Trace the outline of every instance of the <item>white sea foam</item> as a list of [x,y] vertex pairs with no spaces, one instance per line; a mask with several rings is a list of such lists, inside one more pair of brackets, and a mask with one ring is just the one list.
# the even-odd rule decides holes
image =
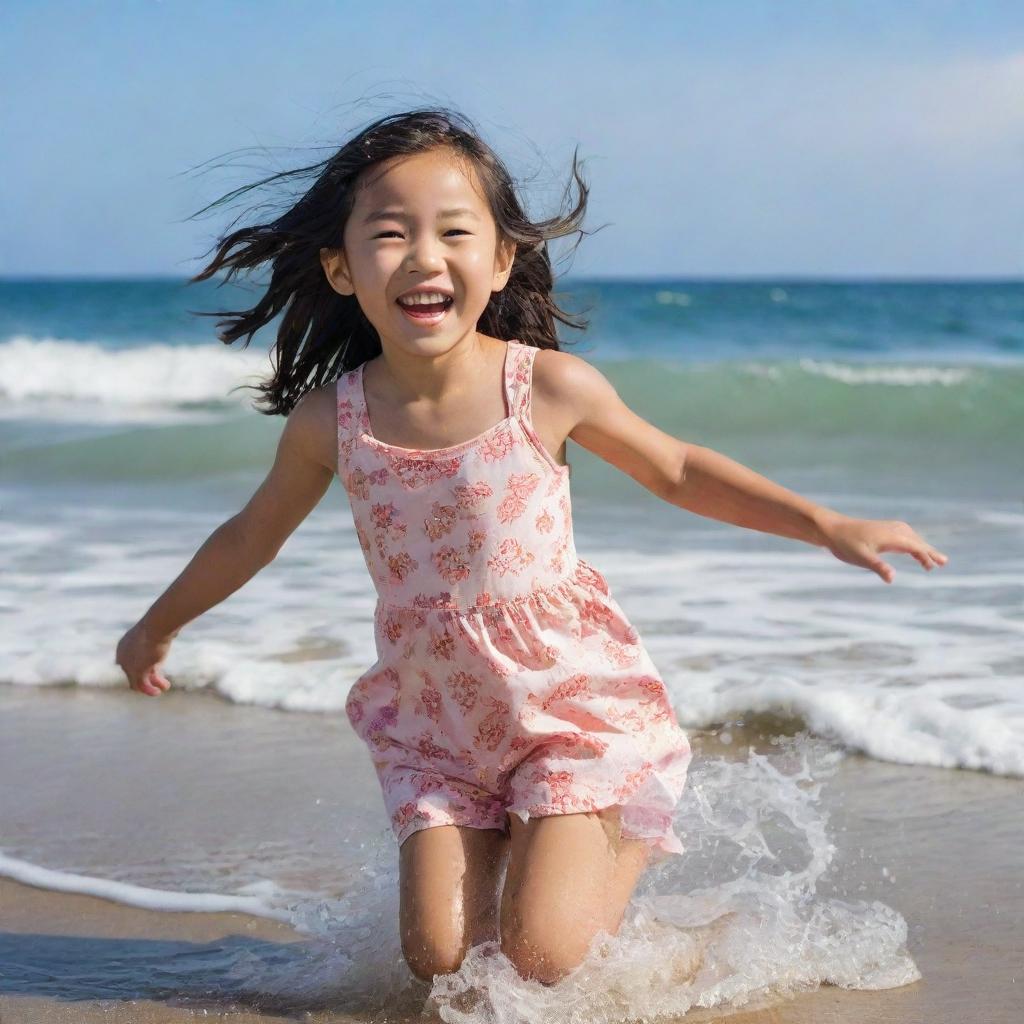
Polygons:
[[175,345],[156,343],[125,349],[110,349],[95,343],[53,338],[16,337],[0,343],[0,416],[9,419],[33,418],[47,420],[85,419],[89,422],[181,419],[180,406],[214,403],[230,407],[251,402],[256,393],[245,388],[232,392],[237,385],[252,384],[271,375],[268,355],[258,351],[228,349],[219,342],[202,345]]
[[[988,569],[951,564],[927,573],[908,558],[886,555],[897,568],[896,582],[887,587],[874,574],[842,564],[824,550],[746,551],[701,546],[697,530],[650,554],[576,541],[580,553],[603,571],[664,676],[683,727],[703,728],[740,716],[767,713],[795,716],[822,735],[879,759],[1024,776],[1024,631],[1019,615],[1024,560],[1008,556]],[[131,515],[131,533],[125,533],[125,509],[54,506],[46,523],[10,518],[0,536],[0,607],[7,628],[0,634],[0,682],[26,686],[127,686],[113,655],[117,639],[174,577],[223,517],[140,509]],[[300,711],[340,712],[354,679],[375,662],[371,618],[375,599],[340,486],[335,487],[268,568],[179,635],[163,668],[177,689],[211,689],[229,701]],[[997,527],[988,512],[987,530],[1004,529],[1007,552],[1020,548],[1021,524],[1012,516]],[[924,530],[948,554],[945,529],[938,522]]]
[[838,362],[801,358],[798,365],[807,373],[822,376],[851,385],[876,384],[909,387],[937,384],[946,387],[959,384],[970,378],[974,372],[969,368],[949,368],[926,366],[852,365]]
[[162,890],[44,867],[0,853],[0,874],[20,883],[52,891],[92,896],[127,905],[150,910],[180,912],[235,912],[287,921],[291,919],[289,912],[274,907],[256,895],[232,895]]

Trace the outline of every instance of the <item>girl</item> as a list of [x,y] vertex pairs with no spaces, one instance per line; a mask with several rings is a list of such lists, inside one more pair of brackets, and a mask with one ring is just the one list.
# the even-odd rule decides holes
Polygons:
[[237,590],[274,557],[338,475],[348,494],[355,530],[378,594],[374,623],[378,660],[351,686],[346,716],[369,750],[399,849],[401,946],[412,972],[424,979],[457,969],[469,946],[495,939],[521,975],[550,984],[580,965],[599,929],[615,935],[635,885],[649,863],[684,850],[671,825],[692,753],[658,672],[600,572],[575,553],[565,443],[568,436],[680,509],[814,544],[891,582],[885,551],[910,553],[927,570],[948,560],[904,522],[859,520],[815,504],[709,449],[668,436],[625,406],[602,372],[559,347],[554,320],[581,327],[555,305],[546,242],[577,229],[589,191],[573,165],[581,199],[569,216],[535,224],[527,218],[507,170],[466,119],[444,110],[418,110],[382,118],[354,137],[321,166],[313,184],[281,218],[228,234],[198,280],[271,262],[271,282],[253,309],[227,315],[224,342],[251,335],[280,312],[273,379],[261,385],[271,412],[288,416],[272,469],[244,509],[214,531],[179,577],[119,642],[116,657],[135,691],[156,697],[170,686],[159,669],[181,627]]

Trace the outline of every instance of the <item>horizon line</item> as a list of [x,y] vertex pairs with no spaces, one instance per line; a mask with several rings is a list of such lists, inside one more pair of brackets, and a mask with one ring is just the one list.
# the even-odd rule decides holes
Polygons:
[[[688,274],[684,275],[600,274],[565,275],[554,280],[563,281],[622,283],[836,283],[846,284],[951,283],[1024,284],[1024,273],[1018,276],[987,274],[947,275],[937,274],[812,274],[779,272],[750,274]],[[31,283],[70,282],[95,283],[171,281],[189,283],[189,275],[161,273],[147,274],[45,274],[9,275],[0,274],[0,283]],[[244,278],[244,283],[251,283],[252,278]],[[212,279],[217,284],[229,282]]]

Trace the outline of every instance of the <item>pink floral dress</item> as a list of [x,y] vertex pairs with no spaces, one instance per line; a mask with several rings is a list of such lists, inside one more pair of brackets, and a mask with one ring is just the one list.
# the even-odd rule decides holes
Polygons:
[[347,492],[357,535],[378,595],[374,618],[377,661],[354,682],[346,703],[347,718],[369,749],[398,844],[418,829],[445,824],[507,830],[506,812],[528,817],[590,811],[621,804],[622,835],[647,840],[655,861],[685,850],[672,826],[673,812],[684,788],[691,752],[659,673],[600,572],[575,554],[568,468],[555,462],[536,434],[531,421],[532,370],[537,349],[514,340],[508,342],[503,371],[507,418],[470,440],[441,449],[407,449],[383,443],[372,435],[362,383],[363,366],[343,373],[337,383],[338,474]]

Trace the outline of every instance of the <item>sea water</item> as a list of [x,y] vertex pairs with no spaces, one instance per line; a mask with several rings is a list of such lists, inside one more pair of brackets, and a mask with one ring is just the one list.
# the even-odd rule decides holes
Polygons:
[[[570,309],[586,309],[593,323],[581,340],[565,328],[567,348],[601,368],[630,407],[671,436],[718,451],[821,504],[854,516],[906,520],[951,560],[929,574],[905,554],[883,554],[897,572],[893,585],[809,545],[709,520],[662,502],[570,440],[576,547],[606,575],[665,678],[681,725],[724,741],[743,728],[779,745],[779,753],[696,763],[679,814],[693,853],[659,869],[641,885],[620,934],[604,946],[599,975],[608,981],[585,1019],[625,1019],[614,986],[634,1008],[641,992],[670,992],[650,1013],[721,1003],[742,993],[841,976],[860,988],[904,983],[916,974],[902,947],[907,922],[882,902],[828,902],[817,889],[834,850],[813,790],[849,751],[894,764],[955,768],[1014,778],[1024,776],[1024,289],[1020,282],[851,283],[846,282],[566,281]],[[59,687],[128,689],[112,657],[117,639],[176,575],[214,528],[241,508],[269,468],[283,421],[256,413],[249,386],[269,373],[267,329],[247,350],[229,349],[191,309],[244,308],[252,292],[167,281],[0,281],[0,694]],[[337,480],[269,567],[211,612],[184,628],[163,668],[179,692],[340,723],[350,682],[374,660],[371,621],[374,598],[341,485]],[[234,847],[146,865],[83,853],[82,838],[26,828],[0,856],[0,873],[60,889],[61,876],[113,898],[178,908],[183,894],[285,919],[327,942],[324,977],[357,990],[364,974],[339,972],[333,949],[354,965],[375,949],[375,930],[394,915],[394,852],[379,826],[353,862],[358,884],[343,891],[318,886],[312,870],[293,883],[302,838],[253,853]],[[437,1010],[459,1020],[455,1004],[506,980],[508,964],[485,948],[433,993]],[[697,990],[670,984],[710,924],[731,912]],[[405,978],[396,946],[378,961]]]

